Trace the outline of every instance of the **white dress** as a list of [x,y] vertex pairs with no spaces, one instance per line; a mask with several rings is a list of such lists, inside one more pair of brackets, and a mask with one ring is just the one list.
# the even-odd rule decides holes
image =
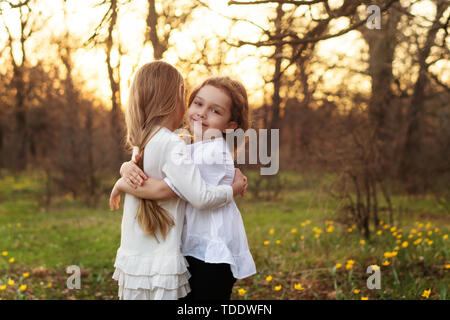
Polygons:
[[[171,228],[164,241],[159,231],[157,235],[158,240],[144,232],[136,219],[139,203],[139,199],[127,193],[125,197],[121,231],[121,243],[116,256],[114,278],[119,283],[119,299],[177,299],[186,295],[190,290],[188,280],[190,275],[187,269],[188,264],[181,252],[181,237],[185,212],[186,202],[178,198],[172,198],[168,200],[158,201],[159,205],[172,215],[176,225]],[[209,186],[202,180],[199,170],[192,161],[185,142],[167,128],[162,127],[149,142],[146,146],[144,152],[144,172],[150,177],[160,179],[169,178],[175,187],[183,193],[186,200],[201,208],[212,208],[224,205],[232,201],[233,193],[231,186]]]
[[[186,214],[182,237],[182,255],[191,256],[209,263],[229,263],[233,276],[238,279],[243,279],[256,273],[256,267],[250,251],[242,218],[235,202],[231,202],[218,208],[199,209],[190,203],[186,203]],[[187,146],[191,153],[192,159],[199,169],[203,179],[210,185],[231,185],[234,179],[234,161],[226,145],[226,141],[221,137],[215,139],[197,142]],[[174,186],[169,178],[165,178],[166,183],[170,186],[177,195],[184,199],[184,194]]]

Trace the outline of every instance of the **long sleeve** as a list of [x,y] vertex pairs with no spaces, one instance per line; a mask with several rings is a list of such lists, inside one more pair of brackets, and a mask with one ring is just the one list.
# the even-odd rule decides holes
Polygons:
[[180,195],[194,207],[200,210],[213,209],[220,207],[232,201],[233,197],[233,191],[231,185],[222,185],[214,186],[206,184],[201,175],[199,170],[192,160],[188,152],[185,143],[181,141],[171,141],[167,147],[166,157],[162,170],[166,177],[176,189]]

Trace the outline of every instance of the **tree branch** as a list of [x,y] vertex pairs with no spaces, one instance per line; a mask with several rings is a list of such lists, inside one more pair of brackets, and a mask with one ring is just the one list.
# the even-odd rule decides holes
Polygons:
[[228,2],[228,5],[253,5],[262,4],[275,3],[284,4],[305,5],[310,5],[323,2],[327,2],[324,0],[317,0],[305,1],[285,0],[268,0],[248,1],[234,1],[232,0]]

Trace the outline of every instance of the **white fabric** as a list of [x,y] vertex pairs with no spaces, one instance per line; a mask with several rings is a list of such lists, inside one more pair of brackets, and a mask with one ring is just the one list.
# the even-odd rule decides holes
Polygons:
[[[139,224],[136,218],[139,205],[139,199],[130,194],[126,194],[124,204],[121,232],[121,243],[116,256],[114,278],[119,283],[119,298],[124,299],[177,299],[186,295],[190,290],[188,282],[190,275],[187,269],[188,263],[180,251],[186,201],[178,198],[172,198],[168,200],[158,201],[159,205],[172,215],[176,225],[171,228],[164,241],[159,231],[156,235],[156,238],[145,233]],[[233,199],[233,192],[231,186],[209,186],[203,181],[199,170],[191,159],[186,144],[175,134],[166,128],[162,126],[145,147],[143,159],[144,163],[144,172],[150,177],[161,179],[168,177],[176,188],[184,194],[186,199],[200,208],[213,208],[225,205]]]
[[[248,247],[248,243],[244,226],[241,215],[234,201],[232,201],[226,205],[215,209],[198,209],[190,203],[186,203],[186,213],[182,239],[182,255],[187,256],[192,256],[208,263],[230,263],[233,276],[238,279],[242,279],[257,273],[254,261]],[[234,162],[223,137],[210,140],[202,141],[187,146],[191,153],[192,159],[199,169],[202,177],[209,185],[231,185],[234,179]],[[165,181],[180,198],[185,199],[185,194],[173,184],[170,178],[166,178]]]

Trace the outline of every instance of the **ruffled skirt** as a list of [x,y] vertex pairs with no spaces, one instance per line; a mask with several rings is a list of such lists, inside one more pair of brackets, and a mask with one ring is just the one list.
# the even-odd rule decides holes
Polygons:
[[162,256],[154,257],[134,255],[125,255],[118,252],[115,264],[115,270],[112,278],[118,281],[119,288],[118,293],[119,299],[124,300],[176,300],[187,295],[191,291],[188,280],[191,276],[187,268],[188,264],[186,260],[182,255],[170,256]]

